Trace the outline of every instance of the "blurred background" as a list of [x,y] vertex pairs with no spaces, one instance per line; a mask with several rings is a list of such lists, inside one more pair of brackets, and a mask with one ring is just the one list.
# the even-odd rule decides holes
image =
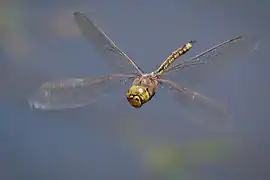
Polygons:
[[[265,180],[270,178],[269,94],[270,90],[269,73],[269,58],[267,52],[270,28],[269,23],[270,13],[268,9],[269,5],[266,1],[236,0],[178,1],[174,0],[160,1],[89,0],[65,1],[39,1],[1,0],[0,5],[0,82],[0,180],[80,180],[89,179],[104,180],[123,179],[157,180],[161,179],[171,180],[178,179],[193,180],[197,179],[218,180],[246,180],[250,179]],[[82,37],[73,20],[73,11],[81,11],[94,20],[116,43],[122,50],[126,52],[146,71],[153,70],[171,51],[194,39],[198,41],[189,55],[193,55],[223,40],[240,35],[257,35],[260,40],[257,52],[249,56],[240,54],[241,62],[236,59],[221,75],[208,82],[193,85],[191,81],[184,82],[192,89],[226,104],[232,116],[232,125],[230,129],[212,128],[190,121],[178,114],[178,108],[162,89],[153,100],[140,109],[133,109],[125,99],[124,94],[128,87],[124,88],[116,98],[110,98],[92,106],[59,112],[43,112],[28,108],[27,97],[45,81],[61,77],[94,76],[115,73],[90,46]],[[197,72],[196,68],[180,76],[174,76],[173,81],[182,82],[181,78]]]

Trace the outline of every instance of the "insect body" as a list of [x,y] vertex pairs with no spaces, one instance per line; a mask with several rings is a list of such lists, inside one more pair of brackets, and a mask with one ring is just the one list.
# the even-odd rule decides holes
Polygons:
[[133,81],[133,85],[131,86],[126,94],[127,99],[132,106],[136,108],[139,108],[144,104],[151,100],[155,93],[158,87],[157,75],[163,73],[172,62],[180,57],[190,50],[195,42],[196,41],[191,41],[187,43],[187,44],[171,53],[171,55],[167,57],[165,61],[152,73],[148,74],[144,74],[144,75],[137,78]]

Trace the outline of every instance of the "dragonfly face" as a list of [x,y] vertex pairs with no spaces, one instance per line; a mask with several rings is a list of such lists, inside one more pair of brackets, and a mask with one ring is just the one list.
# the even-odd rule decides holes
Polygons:
[[145,87],[136,85],[133,84],[129,89],[126,94],[126,96],[128,101],[132,106],[136,108],[140,108],[142,105],[150,100],[150,96],[148,91],[147,91]]
[[139,108],[144,104],[151,100],[153,96],[154,96],[158,86],[158,82],[156,77],[155,77],[151,74],[145,74],[137,78],[133,81],[132,85],[129,89],[126,94],[127,99],[132,106],[136,108]]

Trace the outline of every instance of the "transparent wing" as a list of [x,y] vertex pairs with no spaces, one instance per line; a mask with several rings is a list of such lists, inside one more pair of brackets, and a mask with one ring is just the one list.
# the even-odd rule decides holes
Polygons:
[[142,74],[142,73],[141,69],[137,66],[133,60],[127,56],[124,52],[119,49],[116,45],[101,29],[82,13],[80,12],[75,12],[74,15],[74,19],[77,25],[81,31],[83,35],[92,45],[95,49],[97,51],[105,57],[108,61],[108,63],[116,68],[122,73],[137,73]]
[[57,110],[70,108],[74,108],[88,105],[97,101],[102,97],[107,95],[107,93],[114,91],[120,86],[121,82],[136,77],[133,75],[115,74],[113,75],[100,77],[86,78],[75,78],[65,79],[54,81],[44,83],[28,100],[30,106],[34,108],[45,110]]
[[162,79],[157,80],[163,85],[169,89],[174,100],[180,105],[180,112],[188,118],[198,123],[203,124],[210,127],[227,128],[231,127],[230,126],[230,119],[225,106],[219,103],[196,92],[194,92],[181,85],[168,80]]
[[230,65],[234,62],[242,60],[247,59],[250,54],[255,51],[258,46],[257,37],[244,37],[240,36],[228,40],[221,43],[211,48],[204,51],[193,57],[183,61],[167,69],[165,74],[169,74],[174,71],[181,78],[189,84],[187,85],[192,85],[201,83],[205,83],[213,78],[218,76]]

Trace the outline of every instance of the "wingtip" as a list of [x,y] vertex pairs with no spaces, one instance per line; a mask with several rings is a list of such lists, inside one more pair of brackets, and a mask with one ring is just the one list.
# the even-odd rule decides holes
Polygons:
[[84,13],[82,12],[76,11],[72,14],[75,16],[82,15]]
[[242,35],[238,35],[240,36],[237,36],[233,39],[236,40],[243,39],[245,37]]

